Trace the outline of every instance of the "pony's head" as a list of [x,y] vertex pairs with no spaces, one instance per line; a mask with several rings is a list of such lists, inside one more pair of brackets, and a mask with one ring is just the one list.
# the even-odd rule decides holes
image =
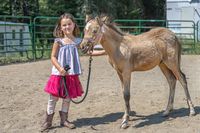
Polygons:
[[104,17],[100,18],[99,17],[95,17],[95,18],[88,20],[86,20],[86,25],[84,29],[84,36],[82,41],[80,45],[80,47],[83,53],[87,53],[87,52],[92,50],[94,46],[95,45],[99,43],[102,37],[103,33],[102,25],[108,20],[108,17]]

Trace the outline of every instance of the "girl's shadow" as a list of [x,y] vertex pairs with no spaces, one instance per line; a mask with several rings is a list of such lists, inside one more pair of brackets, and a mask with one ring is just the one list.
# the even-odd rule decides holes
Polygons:
[[[131,116],[134,116],[134,119],[131,120],[135,121],[139,120],[143,121],[138,123],[133,127],[139,128],[144,126],[149,125],[159,124],[167,120],[169,120],[169,118],[173,118],[182,117],[188,116],[189,112],[189,109],[187,108],[182,108],[178,109],[175,109],[170,113],[168,117],[163,117],[162,114],[164,112],[160,112],[153,114],[145,116],[134,114],[136,113],[132,111],[131,114]],[[113,113],[107,114],[101,117],[85,118],[77,119],[74,123],[77,127],[88,126],[94,126],[104,124],[109,124],[110,122],[114,122],[118,120],[118,119],[122,119],[124,112],[116,112],[118,113]],[[200,112],[200,106],[196,106],[195,108],[196,114],[197,116]]]

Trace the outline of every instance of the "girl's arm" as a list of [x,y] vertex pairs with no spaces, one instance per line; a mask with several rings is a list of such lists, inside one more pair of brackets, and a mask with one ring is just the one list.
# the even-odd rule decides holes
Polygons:
[[106,55],[106,54],[105,50],[92,50],[94,51],[90,51],[89,54],[90,55],[95,56]]
[[60,73],[62,76],[65,76],[67,73],[62,66],[59,65],[61,64],[59,64],[57,59],[59,47],[60,47],[59,44],[60,43],[54,43],[53,46],[51,54],[51,61],[52,63]]

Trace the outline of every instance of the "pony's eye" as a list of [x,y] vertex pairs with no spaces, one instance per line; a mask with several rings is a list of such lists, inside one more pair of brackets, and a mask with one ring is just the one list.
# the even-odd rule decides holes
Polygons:
[[92,33],[96,34],[97,32],[97,30],[93,30]]

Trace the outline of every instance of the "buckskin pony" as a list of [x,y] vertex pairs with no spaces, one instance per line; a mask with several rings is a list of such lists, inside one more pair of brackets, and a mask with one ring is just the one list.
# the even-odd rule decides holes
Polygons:
[[166,78],[168,82],[170,90],[169,95],[168,103],[163,115],[166,116],[173,110],[173,106],[175,90],[176,80],[180,81],[181,84],[184,89],[188,106],[190,110],[190,115],[195,115],[194,107],[189,93],[186,79],[185,74],[181,71],[180,67],[181,53],[181,45],[178,40],[174,33],[166,28],[155,28],[145,33],[138,35],[133,35],[126,33],[122,32],[115,24],[109,21],[108,17],[97,17],[88,21],[84,29],[84,36],[82,41],[80,45],[83,53],[85,53],[93,49],[93,46],[100,43],[105,50],[109,58],[109,62],[116,71],[118,75],[122,85],[123,92],[123,96],[125,103],[125,111],[121,125],[122,128],[127,128],[130,112],[130,102],[129,104],[130,96],[130,92],[131,72],[138,71],[144,71],[149,70],[155,67],[155,66],[159,66],[162,72]]

